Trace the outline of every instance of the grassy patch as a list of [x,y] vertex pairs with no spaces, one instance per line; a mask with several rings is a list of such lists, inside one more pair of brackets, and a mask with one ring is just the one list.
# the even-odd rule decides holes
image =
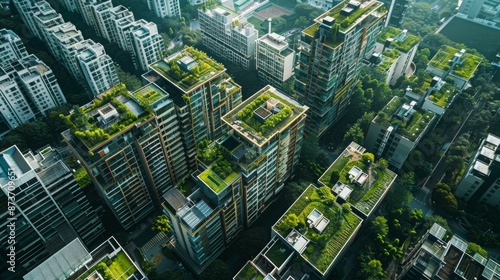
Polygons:
[[352,157],[352,155],[348,155],[346,156],[340,155],[329,168],[320,178],[319,181],[323,183],[323,184],[327,186],[332,187],[330,183],[331,178],[331,174],[334,172],[340,173],[341,169],[342,171],[346,165],[350,160]]
[[268,258],[278,267],[282,267],[281,266],[290,255],[292,252],[291,250],[280,242],[276,242],[268,251],[265,255]]
[[202,172],[199,176],[202,181],[207,185],[215,192],[217,193],[227,186],[227,184],[216,174],[210,169],[206,169],[206,170]]

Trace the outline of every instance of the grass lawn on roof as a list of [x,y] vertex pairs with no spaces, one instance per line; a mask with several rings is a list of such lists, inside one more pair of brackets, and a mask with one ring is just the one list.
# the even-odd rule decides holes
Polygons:
[[249,263],[247,263],[238,275],[236,275],[235,279],[240,280],[262,280],[265,278]]
[[[320,271],[324,273],[341,251],[362,220],[358,217],[350,212],[346,213],[341,213],[339,205],[335,204],[330,206],[324,203],[317,188],[310,185],[283,216],[283,219],[277,222],[274,227],[275,231],[279,233],[284,239],[293,229],[283,228],[283,221],[288,215],[292,213],[298,216],[299,222],[297,229],[310,241],[306,249],[301,255],[306,259]],[[317,234],[315,230],[307,227],[307,217],[315,208],[331,221],[322,234]]]
[[220,192],[227,184],[216,174],[210,169],[206,169],[206,170],[202,172],[199,176],[203,182],[204,182],[216,193]]
[[[456,64],[452,72],[454,74],[465,79],[470,79],[481,62],[482,58],[466,53],[462,57],[462,64]],[[450,61],[453,57],[457,53],[461,51],[449,46],[443,46],[436,54],[428,64],[444,71],[450,70],[451,65]]]
[[97,269],[101,275],[106,274],[112,277],[111,279],[124,280],[128,279],[132,275],[137,271],[135,267],[132,263],[127,257],[124,252],[120,252],[111,259],[105,258],[100,262],[96,264],[92,267],[84,274],[77,278],[77,280],[81,280],[86,278],[93,272]]

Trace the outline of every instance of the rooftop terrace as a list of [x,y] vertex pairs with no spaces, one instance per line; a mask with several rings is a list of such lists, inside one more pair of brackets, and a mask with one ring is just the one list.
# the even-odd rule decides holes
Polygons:
[[[327,187],[317,188],[311,185],[302,194],[286,212],[276,223],[272,229],[284,240],[290,244],[301,256],[305,260],[315,267],[320,273],[325,274],[336,260],[338,260],[340,254],[346,245],[354,236],[355,232],[361,224],[362,219],[350,212],[341,211],[342,207],[331,200],[331,190]],[[320,212],[330,221],[323,233],[318,234],[316,230],[312,229],[307,226],[307,218],[315,209]],[[294,220],[293,215],[299,218],[296,224],[289,222]],[[295,239],[290,235],[294,233]],[[300,245],[294,244],[300,242]]]
[[[463,53],[460,59],[461,63],[457,63],[451,73],[457,76],[467,80],[471,78],[482,60],[480,57],[466,53]],[[449,46],[442,46],[442,47],[431,60],[429,63],[429,65],[447,72],[450,68],[452,59],[456,56],[454,55],[461,52],[459,50]]]
[[[369,215],[391,186],[397,176],[395,173],[378,164],[378,162],[373,163],[369,167],[362,159],[362,155],[364,148],[360,149],[361,146],[352,142],[338,157],[318,180],[322,184],[330,188],[334,188],[338,185],[342,185],[352,190],[347,199],[350,204],[366,215]],[[359,181],[353,175],[352,169],[357,167],[367,176],[363,184],[359,184]],[[333,194],[342,195],[339,193],[335,193],[335,189]]]
[[238,280],[264,280],[264,276],[255,268],[251,262],[247,262],[247,264],[237,273],[233,279]]
[[140,101],[136,100],[127,90],[124,84],[115,86],[115,87],[92,102],[81,107],[64,118],[67,125],[74,135],[82,141],[89,150],[91,150],[108,139],[112,138],[116,135],[149,118],[153,115],[148,102],[150,102],[148,98],[143,97]]
[[417,44],[420,40],[420,38],[414,35],[410,34],[405,30],[401,30],[392,26],[388,26],[381,31],[377,37],[377,42],[384,44],[388,38],[394,39],[389,47],[389,48],[393,48],[406,53]]
[[154,63],[150,64],[150,68],[161,76],[180,89],[185,92],[189,92],[204,83],[219,75],[225,71],[224,66],[209,57],[203,52],[191,47],[185,47],[183,50]]
[[273,87],[267,86],[262,89],[246,100],[223,117],[223,121],[229,125],[233,129],[246,137],[259,147],[274,135],[288,126],[292,122],[305,114],[309,107],[300,104],[278,91]]
[[330,21],[333,25],[331,34],[328,34],[325,43],[333,47],[337,47],[341,42],[334,33],[339,31],[344,32],[365,20],[368,16],[373,15],[380,18],[385,12],[385,8],[382,3],[374,0],[356,1],[345,0],[332,8],[315,19],[315,23],[309,27],[303,30],[303,33],[309,36],[313,37],[315,33],[319,28],[320,25],[323,24],[324,20]]
[[412,141],[416,140],[434,118],[435,114],[431,112],[424,112],[412,106],[405,103],[407,99],[395,96],[378,114],[372,121],[386,127],[392,126],[396,128],[397,125],[397,133],[407,138]]
[[[444,108],[446,108],[453,99],[454,95],[459,91],[452,83],[438,82],[442,84],[442,85],[432,92],[427,98],[427,99]],[[431,82],[433,81],[433,77],[426,71],[425,79],[421,82],[417,76],[412,78],[409,86],[411,90],[411,92],[416,94],[420,96],[424,95],[431,86]]]

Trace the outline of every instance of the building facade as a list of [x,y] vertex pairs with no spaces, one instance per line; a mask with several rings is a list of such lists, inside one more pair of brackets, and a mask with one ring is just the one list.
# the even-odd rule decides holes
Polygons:
[[27,52],[23,43],[18,35],[11,30],[5,29],[0,29],[0,57],[2,57],[1,61],[0,66],[4,66],[10,62],[28,56],[28,52]]
[[[306,132],[313,137],[319,137],[346,112],[353,89],[358,79],[361,63],[367,53],[375,47],[376,36],[382,28],[386,12],[381,2],[375,1],[369,1],[353,2],[339,4],[316,19],[313,25],[302,31],[299,53],[298,63],[295,70],[295,83],[296,99],[311,108]],[[363,8],[362,13],[356,11]]]
[[15,219],[16,229],[16,273],[12,273],[6,269],[2,279],[16,279],[39,264],[55,252],[72,241],[75,237],[80,237],[87,246],[95,246],[104,233],[104,229],[99,216],[101,210],[91,207],[88,200],[76,182],[71,171],[61,159],[57,152],[48,147],[36,154],[29,152],[23,155],[15,145],[0,153],[0,160],[2,172],[0,177],[2,189],[0,195],[3,199],[11,201],[15,197],[14,209],[2,211],[3,222],[1,231],[2,235],[1,242],[3,251],[7,251],[9,247],[8,238],[9,234],[7,224],[10,218]]
[[386,1],[381,1],[385,3],[387,6],[389,11],[387,17],[385,25],[386,26],[391,25],[389,26],[399,27],[401,24],[407,12],[408,7],[410,6],[410,1],[408,0],[384,0]]
[[500,200],[498,189],[498,181],[497,179],[500,175],[500,137],[496,136],[492,134],[488,134],[486,138],[482,140],[479,148],[467,167],[466,171],[457,187],[455,191],[456,196],[466,201],[479,199],[479,201],[488,203],[489,205],[497,207]]
[[163,38],[159,35],[156,24],[142,20],[139,20],[135,22],[136,27],[131,31],[131,35],[133,44],[133,52],[135,55],[137,62],[138,68],[144,71],[148,71],[148,65],[161,59],[163,55],[166,50]]
[[149,0],[147,1],[148,7],[149,9],[154,12],[157,16],[161,18],[170,17],[181,17],[181,12],[180,7],[179,0]]
[[256,67],[258,72],[259,78],[267,84],[273,85],[274,87],[281,88],[282,84],[286,81],[293,75],[295,52],[288,47],[288,43],[286,42],[286,38],[275,33],[269,33],[259,38],[256,42]]
[[211,10],[199,10],[199,17],[200,27],[202,35],[203,43],[209,50],[218,56],[239,65],[245,69],[253,68],[255,56],[256,42],[258,38],[258,32],[252,24],[248,23],[245,17],[240,17],[236,14],[226,9],[218,7]]
[[378,157],[385,157],[388,161],[389,165],[397,169],[401,168],[411,152],[416,146],[427,131],[431,128],[435,118],[435,114],[431,112],[421,110],[417,108],[417,104],[414,100],[407,104],[403,98],[395,96],[389,102],[378,114],[372,121],[364,142],[367,150],[373,153]]

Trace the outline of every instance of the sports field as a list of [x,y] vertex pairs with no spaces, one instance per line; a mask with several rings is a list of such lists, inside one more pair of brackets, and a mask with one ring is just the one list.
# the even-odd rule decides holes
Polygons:
[[488,60],[492,61],[495,56],[500,50],[500,30],[492,28],[461,18],[454,17],[443,29],[440,33],[444,35],[454,42],[462,43],[471,48],[475,49],[484,55]]

